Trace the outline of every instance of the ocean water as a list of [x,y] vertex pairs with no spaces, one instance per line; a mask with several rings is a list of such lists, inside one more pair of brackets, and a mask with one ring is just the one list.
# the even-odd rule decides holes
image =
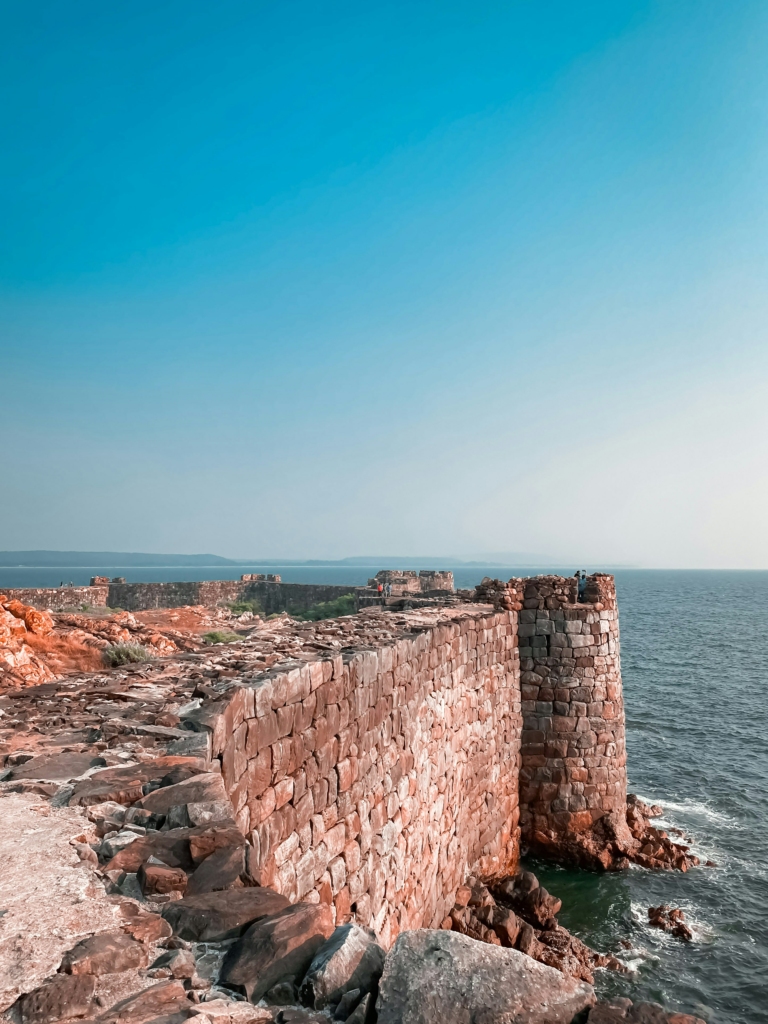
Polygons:
[[[596,949],[617,953],[632,969],[628,975],[599,971],[596,981],[599,992],[658,1002],[720,1024],[766,1024],[768,1020],[768,572],[702,572],[624,570],[615,572],[620,611],[630,790],[664,807],[663,825],[684,829],[701,859],[716,861],[717,867],[654,874],[635,867],[622,874],[591,874],[531,863],[544,885],[564,900],[560,921]],[[363,585],[380,567],[269,566],[261,570],[280,573],[285,581]],[[146,569],[110,567],[108,575],[146,581],[236,578],[243,572],[260,571],[255,565],[237,567]],[[0,569],[0,587],[58,585],[62,579],[82,585],[103,569],[84,567],[80,569]],[[687,944],[647,926],[647,908],[663,903],[682,907],[695,939]],[[534,575],[535,570],[455,567],[456,586],[473,587],[484,576]],[[622,949],[621,940],[631,942],[631,950]]]
[[[636,868],[618,875],[591,875],[532,864],[543,884],[565,901],[560,922],[597,948],[620,952],[619,939],[629,940],[634,948],[620,954],[635,970],[626,977],[599,971],[598,990],[661,1003],[722,1024],[764,1024],[768,1019],[768,572],[641,572],[627,571],[616,573],[620,612],[630,791],[664,806],[664,824],[684,829],[691,836],[695,853],[718,864],[714,869],[699,867],[684,875],[677,872],[652,873]],[[647,926],[647,909],[664,902],[681,907],[694,931],[694,942],[684,943]]]

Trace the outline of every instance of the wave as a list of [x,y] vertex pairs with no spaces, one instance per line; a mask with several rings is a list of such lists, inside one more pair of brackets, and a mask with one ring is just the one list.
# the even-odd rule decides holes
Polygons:
[[732,816],[713,808],[707,803],[700,801],[677,802],[668,800],[663,798],[655,800],[638,794],[638,798],[649,804],[658,803],[665,811],[670,810],[682,814],[689,814],[693,816],[702,818],[712,823],[735,828],[740,827],[740,822]]

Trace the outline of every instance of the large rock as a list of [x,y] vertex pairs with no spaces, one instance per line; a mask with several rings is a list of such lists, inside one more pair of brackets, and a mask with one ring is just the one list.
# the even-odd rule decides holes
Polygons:
[[157,1024],[157,1020],[170,1022],[174,1020],[174,1014],[179,1013],[178,1020],[185,1020],[192,1005],[182,982],[178,980],[162,982],[147,988],[119,1002],[96,1019],[102,1024]]
[[155,857],[170,867],[178,867],[189,871],[216,850],[226,847],[243,847],[245,840],[235,824],[225,822],[189,828],[172,829],[166,832],[150,832],[137,838],[127,847],[119,851],[105,866],[105,870],[120,870],[128,872],[137,872],[140,866],[148,861],[150,857]]
[[374,933],[355,924],[351,923],[337,928],[329,940],[323,944],[314,957],[300,988],[300,996],[303,1002],[318,1009],[337,1004],[345,993],[354,989],[367,992],[375,989],[382,972],[386,955],[384,949],[377,943]]
[[287,898],[266,888],[255,887],[220,891],[184,898],[167,904],[163,910],[163,916],[180,938],[190,941],[214,942],[239,936],[253,922],[277,914],[290,906]]
[[159,781],[168,771],[168,767],[161,764],[134,764],[123,766],[107,768],[78,783],[70,800],[70,805],[87,806],[108,801],[113,801],[124,805],[133,803],[143,797],[143,786],[152,781]]
[[227,795],[221,775],[216,773],[194,775],[184,781],[155,790],[138,801],[138,806],[155,814],[166,814],[174,808],[186,807],[190,821],[195,824],[203,824],[207,821],[232,817],[233,809]]
[[38,988],[26,995],[20,1001],[22,1024],[45,1024],[85,1016],[91,1008],[96,983],[94,977],[89,975],[74,976],[68,975],[55,975]]
[[145,967],[147,963],[147,955],[143,945],[125,932],[105,932],[96,934],[80,942],[64,956],[60,970],[68,974],[100,976]]
[[479,1020],[487,1024],[569,1024],[578,1012],[594,1004],[595,996],[591,986],[562,975],[559,971],[536,962],[518,951],[483,943],[451,931],[418,930],[401,934],[386,959],[377,1002],[378,1024],[470,1024]]
[[[254,1003],[278,983],[300,980],[306,972],[319,949],[334,930],[331,909],[327,904],[297,903],[280,913],[256,922],[228,952],[222,964],[220,979],[226,985],[241,991]],[[236,895],[235,889],[226,895]]]
[[188,882],[186,892],[188,896],[229,889],[242,886],[241,876],[245,873],[245,846],[219,848],[204,860],[191,876]]
[[34,757],[22,764],[13,768],[11,778],[15,780],[20,779],[31,779],[56,782],[65,781],[81,776],[92,768],[106,765],[105,759],[88,752],[82,753],[68,751],[54,754],[46,754]]

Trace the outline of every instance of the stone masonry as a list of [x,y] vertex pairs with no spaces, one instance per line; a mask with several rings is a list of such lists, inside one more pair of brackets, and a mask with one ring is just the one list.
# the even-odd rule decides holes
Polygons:
[[250,837],[253,876],[293,900],[333,901],[337,921],[350,918],[374,929],[386,946],[404,929],[438,926],[454,904],[455,892],[472,868],[487,878],[511,873],[519,857],[518,786],[521,726],[518,653],[515,615],[474,611],[466,607],[442,614],[434,624],[402,636],[383,646],[287,667],[232,686],[224,698],[199,710],[197,724],[212,731],[212,756],[221,758],[222,776],[241,830]]

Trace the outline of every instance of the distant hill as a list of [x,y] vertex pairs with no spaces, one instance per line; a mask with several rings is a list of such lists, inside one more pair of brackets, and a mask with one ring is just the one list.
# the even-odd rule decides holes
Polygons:
[[130,552],[112,552],[56,551],[36,550],[34,551],[0,551],[0,567],[66,567],[70,568],[81,567],[96,568],[129,567],[188,566],[208,566],[241,564],[228,559],[210,554],[185,555],[173,554],[157,554]]

